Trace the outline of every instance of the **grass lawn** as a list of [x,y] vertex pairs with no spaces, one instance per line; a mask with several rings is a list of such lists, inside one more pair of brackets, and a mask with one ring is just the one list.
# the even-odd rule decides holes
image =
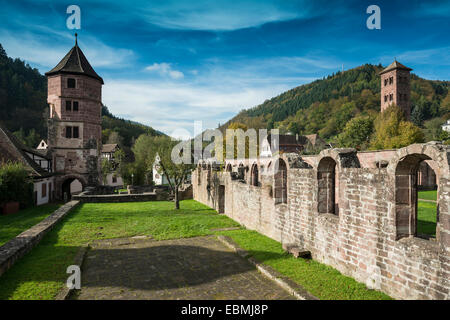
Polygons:
[[34,225],[38,223],[44,219],[61,206],[58,204],[48,204],[39,206],[27,208],[22,210],[15,214],[5,215],[0,215],[0,246],[4,244],[13,238]]
[[436,235],[436,225],[437,207],[436,203],[422,201],[418,200],[418,209],[417,216],[418,214],[417,229],[417,234],[423,234],[435,237]]
[[[213,234],[209,229],[239,226],[236,222],[193,200],[181,201],[181,209],[177,212],[173,210],[173,202],[155,202],[104,204],[84,204],[78,207],[43,238],[42,242],[0,278],[0,299],[53,299],[64,284],[68,276],[65,272],[68,265],[73,264],[73,259],[80,246],[93,240],[141,235],[150,235],[158,240]],[[313,294],[322,299],[388,299],[389,297],[382,293],[368,289],[363,285],[331,268],[313,261],[295,259],[282,251],[281,244],[253,231],[240,230],[215,232],[230,236],[242,247],[259,259],[301,284]]]
[[429,191],[419,191],[418,194],[418,198],[420,199],[431,200],[436,201],[437,199],[437,190],[431,190]]
[[272,267],[284,275],[303,286],[306,290],[320,299],[329,300],[384,300],[392,298],[381,292],[369,289],[364,285],[349,277],[343,275],[336,269],[313,260],[296,258],[284,251],[280,243],[267,237],[262,235],[255,231],[247,230],[238,230],[234,231],[220,232],[231,237],[240,247],[245,249],[258,260]]

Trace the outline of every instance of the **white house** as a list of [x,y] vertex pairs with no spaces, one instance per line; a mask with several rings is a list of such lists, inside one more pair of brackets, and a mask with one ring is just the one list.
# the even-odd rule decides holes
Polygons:
[[35,148],[38,150],[47,150],[48,146],[48,144],[43,140],[41,140],[41,141],[37,147]]
[[442,128],[442,130],[449,132],[450,132],[450,119],[448,120],[447,121],[447,122],[441,126]]
[[[114,170],[117,164],[115,161],[114,155],[116,151],[120,149],[120,147],[116,144],[104,144],[102,147],[102,159],[107,159],[113,163]],[[124,185],[123,180],[121,176],[117,173],[116,172],[112,172],[107,175],[105,185],[117,187],[120,187]]]
[[169,181],[166,175],[164,175],[161,169],[161,167],[159,163],[160,162],[160,158],[159,155],[156,155],[152,170],[153,176],[153,181],[155,185],[165,185],[169,184]]

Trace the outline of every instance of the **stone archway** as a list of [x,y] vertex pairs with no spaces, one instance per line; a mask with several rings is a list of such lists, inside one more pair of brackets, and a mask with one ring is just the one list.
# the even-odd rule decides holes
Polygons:
[[393,175],[393,207],[392,216],[395,223],[396,239],[420,236],[417,231],[417,225],[418,221],[417,196],[418,169],[423,161],[429,161],[433,166],[433,170],[436,176],[437,185],[436,220],[436,241],[448,244],[450,240],[447,236],[448,228],[449,214],[448,216],[449,203],[448,199],[442,191],[448,189],[450,184],[449,175],[449,160],[450,148],[443,145],[429,143],[425,144],[415,144],[398,150],[396,154],[390,162],[387,170]]
[[72,193],[71,187],[72,183],[76,182],[77,180],[81,186],[81,190],[79,191],[84,191],[85,187],[87,186],[87,182],[82,176],[76,175],[66,175],[68,176],[59,177],[56,184],[57,198],[66,202],[71,200],[73,192]]

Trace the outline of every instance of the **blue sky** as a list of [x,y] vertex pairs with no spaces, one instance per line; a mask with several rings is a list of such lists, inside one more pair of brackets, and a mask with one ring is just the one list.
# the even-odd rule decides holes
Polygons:
[[[184,129],[192,133],[194,120],[203,121],[203,128],[212,128],[228,120],[243,108],[249,108],[291,88],[328,75],[341,69],[348,69],[367,63],[388,65],[395,57],[420,76],[429,79],[450,80],[450,1],[381,1],[281,0],[277,1],[251,0],[203,0],[187,1],[165,0],[135,1],[10,1],[0,0],[0,42],[10,56],[22,58],[43,73],[54,67],[73,45],[75,31],[66,28],[67,6],[75,4],[81,7],[81,30],[77,30],[80,46],[95,69],[104,78],[103,101],[115,115],[143,123],[170,134]],[[381,30],[368,30],[366,26],[366,8],[373,3],[381,8]]]

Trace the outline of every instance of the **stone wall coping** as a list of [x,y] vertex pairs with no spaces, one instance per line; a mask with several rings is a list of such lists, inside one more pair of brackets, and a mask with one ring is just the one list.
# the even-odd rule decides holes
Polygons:
[[248,260],[252,264],[265,276],[277,283],[280,286],[286,290],[292,295],[299,300],[320,300],[311,294],[305,289],[300,285],[293,281],[287,277],[281,274],[273,268],[262,263],[253,257],[245,250],[241,248],[228,236],[218,235],[217,239],[234,251],[243,258]]
[[44,236],[46,234],[76,206],[81,202],[78,201],[70,201],[59,208],[46,218],[39,223],[28,229],[9,241],[7,243],[0,247],[0,276],[10,268],[11,268],[16,261],[23,256],[39,243]]

